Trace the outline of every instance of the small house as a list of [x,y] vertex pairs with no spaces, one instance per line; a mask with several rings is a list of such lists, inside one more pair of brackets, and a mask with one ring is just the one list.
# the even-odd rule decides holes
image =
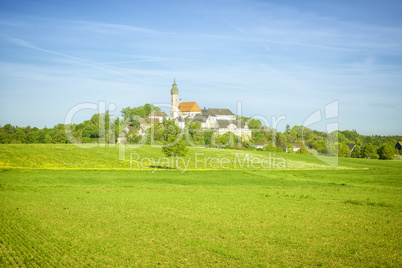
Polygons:
[[399,151],[401,151],[402,147],[402,141],[398,141],[395,146],[395,148]]
[[180,129],[184,129],[185,127],[185,119],[181,117],[179,117],[175,119],[175,123]]
[[268,145],[268,143],[266,142],[256,142],[255,144],[255,148],[258,149],[262,149]]
[[152,111],[148,117],[150,120],[151,118],[151,123],[159,123],[163,122],[163,119],[168,117],[166,113],[162,111]]

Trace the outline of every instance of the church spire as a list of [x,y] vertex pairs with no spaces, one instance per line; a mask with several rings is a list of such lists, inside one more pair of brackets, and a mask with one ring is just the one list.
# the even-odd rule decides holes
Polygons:
[[174,82],[172,86],[171,93],[172,94],[178,94],[179,93],[178,90],[177,85],[175,81],[175,77],[174,80]]
[[178,105],[179,107],[178,98],[178,93],[179,93],[175,79],[174,78],[174,82],[171,89],[171,108],[170,119],[174,119],[178,117],[179,115],[179,110]]

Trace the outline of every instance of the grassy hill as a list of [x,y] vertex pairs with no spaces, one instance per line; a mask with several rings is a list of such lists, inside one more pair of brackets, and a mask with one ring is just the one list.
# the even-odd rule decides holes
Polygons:
[[[196,169],[194,163],[185,172],[158,167],[130,169],[130,153],[139,154],[138,159],[163,157],[160,148],[143,147],[125,151],[125,161],[119,160],[119,148],[79,148],[72,145],[0,145],[0,266],[242,266],[350,266],[359,267],[386,266],[401,267],[402,186],[400,173],[402,161],[388,161],[339,158],[339,168],[330,167],[313,156],[278,154],[272,157],[285,159],[287,169],[265,169],[241,167]],[[236,159],[236,152],[264,159],[270,156],[266,152],[199,149],[190,149],[189,157],[204,153],[203,157]]]
[[[78,170],[82,169],[99,170],[109,169],[114,170],[139,170],[167,169],[174,166],[172,158],[163,156],[161,147],[145,145],[132,148],[128,147],[120,148],[119,146],[105,147],[86,145],[77,146],[70,144],[1,144],[0,149],[0,168],[37,169],[69,169]],[[370,159],[340,158],[320,156],[320,158],[310,155],[279,153],[273,153],[262,151],[257,151],[205,148],[190,148],[187,157],[179,161],[180,171],[186,170],[247,169],[282,170],[287,169],[304,170],[327,169],[348,169],[398,167],[402,166],[402,161],[374,161]],[[327,164],[333,159],[337,159],[337,166]]]
[[[143,146],[136,148],[114,146],[109,148],[107,144],[105,147],[82,145],[80,147],[70,144],[5,144],[0,146],[0,168],[55,169],[86,169],[97,170],[110,169],[114,170],[135,169],[147,170],[154,169],[167,169],[174,166],[170,157],[165,157],[161,151],[161,147],[155,146]],[[306,156],[293,154],[279,153],[273,153],[258,151],[234,150],[207,148],[189,148],[188,157],[179,160],[179,164],[180,170],[247,169],[328,169],[332,167],[312,156]]]

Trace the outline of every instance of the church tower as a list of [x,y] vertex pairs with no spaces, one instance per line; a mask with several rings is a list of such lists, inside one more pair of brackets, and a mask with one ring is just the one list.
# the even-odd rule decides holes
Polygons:
[[178,94],[179,92],[174,78],[174,82],[172,86],[171,93],[171,108],[170,119],[174,119],[178,117],[179,113],[178,107],[179,103],[178,102]]

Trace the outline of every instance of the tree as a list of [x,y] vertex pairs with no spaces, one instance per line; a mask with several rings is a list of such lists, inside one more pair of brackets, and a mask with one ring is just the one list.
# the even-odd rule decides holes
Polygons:
[[362,151],[360,146],[358,145],[356,145],[353,150],[351,154],[351,157],[354,158],[361,158],[362,156]]
[[125,107],[127,108],[123,108],[121,111],[121,113],[125,121],[131,122],[133,117],[132,111],[130,107]]
[[10,141],[10,136],[5,133],[0,133],[0,144],[8,144]]
[[274,145],[276,144],[270,143],[268,145],[264,147],[264,150],[270,152],[276,152],[277,150],[276,146]]
[[117,139],[120,133],[120,119],[118,116],[114,122],[115,139],[117,142]]
[[338,156],[338,144],[336,143],[330,142],[326,144],[326,155],[331,156]]
[[175,158],[175,165],[177,170],[178,168],[178,157],[182,157],[186,156],[188,152],[187,143],[183,140],[177,141],[173,135],[169,136],[168,141],[165,141],[163,146],[162,147],[162,151],[165,155],[169,157],[170,156]]
[[68,141],[64,130],[60,130],[53,136],[52,141],[54,143],[68,143]]
[[292,145],[290,144],[289,143],[286,147],[286,152],[289,153],[294,153],[294,149]]
[[12,125],[11,124],[7,124],[3,126],[3,130],[5,133],[10,134],[10,135],[14,133],[14,129]]
[[214,131],[210,129],[206,129],[208,130],[205,130],[204,135],[204,141],[205,145],[211,145],[213,141]]
[[380,159],[386,160],[390,160],[394,159],[394,148],[388,144],[384,144],[380,146],[377,151],[378,154]]
[[105,128],[106,130],[110,129],[110,117],[108,109],[105,114]]
[[51,143],[52,141],[52,139],[50,135],[49,134],[45,134],[44,141],[44,143]]
[[276,139],[275,143],[276,147],[278,147],[282,148],[282,147],[285,142],[286,136],[280,133],[276,133]]
[[306,154],[306,155],[310,154],[307,148],[303,146],[295,153],[300,154]]
[[224,134],[220,135],[218,135],[216,143],[219,145],[223,146],[221,147],[232,148],[236,146],[236,145],[239,141],[239,137],[234,134],[233,132],[229,131]]
[[251,129],[260,129],[262,124],[260,120],[257,120],[253,118],[250,118],[247,123],[247,124],[250,130]]
[[348,139],[346,137],[344,134],[338,131],[337,133],[338,137],[338,141],[341,143],[346,144],[346,143],[350,143],[352,142]]
[[261,131],[257,130],[252,132],[252,139],[256,142],[267,142],[267,138],[266,137]]
[[194,143],[194,144],[199,145],[204,145],[204,132],[202,131],[198,131],[194,134],[196,135],[193,135],[193,139],[192,139]]
[[133,108],[134,114],[135,115],[136,115],[142,118],[146,116],[146,113],[143,106],[140,106],[136,108]]
[[148,104],[148,103],[144,105],[143,108],[145,116],[148,116],[152,111],[153,110],[151,104]]
[[38,143],[39,139],[39,135],[40,135],[39,131],[32,131],[26,134],[26,142],[29,143]]
[[338,156],[341,157],[350,157],[350,151],[348,146],[342,143],[338,143]]
[[290,126],[288,123],[286,126],[286,131],[285,129],[286,134],[289,134],[291,130]]
[[371,143],[369,143],[364,147],[363,152],[363,156],[364,158],[377,159],[379,158],[379,155],[378,155],[376,150],[373,144]]
[[15,143],[25,143],[26,141],[26,135],[24,131],[20,129],[19,129],[13,134],[13,138],[12,142]]

